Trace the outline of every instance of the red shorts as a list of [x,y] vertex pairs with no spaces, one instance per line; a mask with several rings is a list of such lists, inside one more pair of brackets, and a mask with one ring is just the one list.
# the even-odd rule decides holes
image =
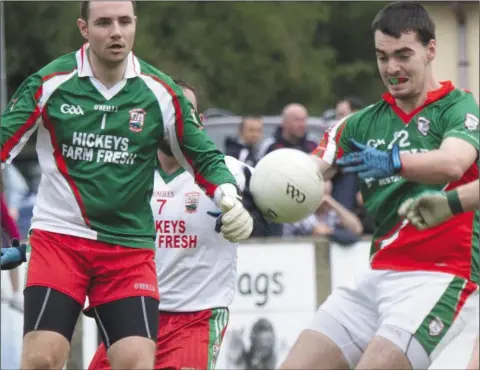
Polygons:
[[73,298],[83,306],[88,295],[90,308],[127,297],[142,296],[159,299],[158,287],[153,250],[132,248],[111,244],[89,239],[34,229],[30,237],[31,253],[29,260],[26,281],[26,287],[33,286],[45,286],[59,291]]
[[[229,313],[227,308],[212,309],[189,313],[179,313],[159,312],[159,327],[157,333],[157,344],[155,369],[161,369],[178,370],[187,368],[192,369],[214,369],[228,322]],[[97,350],[89,366],[89,370],[111,369],[103,343]]]

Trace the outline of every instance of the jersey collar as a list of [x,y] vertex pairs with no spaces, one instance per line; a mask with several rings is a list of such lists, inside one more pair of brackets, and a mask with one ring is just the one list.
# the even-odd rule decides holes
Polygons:
[[423,104],[415,109],[411,112],[407,114],[396,105],[395,99],[389,92],[383,93],[382,97],[392,108],[395,113],[401,118],[404,123],[408,124],[412,118],[427,106],[441,99],[455,89],[452,81],[440,81],[441,86],[439,89],[431,91],[427,93],[427,98]]
[[[76,51],[76,57],[78,73],[78,77],[94,77],[92,69],[88,59],[88,55],[89,44],[85,43],[80,50]],[[140,64],[136,56],[131,51],[127,57],[127,65],[124,78],[125,77],[126,79],[138,77],[141,73],[140,68]]]
[[185,172],[186,170],[182,167],[179,168],[171,174],[167,174],[159,165],[157,168],[158,172],[166,184],[170,183],[172,181],[177,177]]

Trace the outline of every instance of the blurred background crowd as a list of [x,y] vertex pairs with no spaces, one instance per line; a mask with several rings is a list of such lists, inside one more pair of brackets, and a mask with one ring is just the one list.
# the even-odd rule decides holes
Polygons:
[[[326,129],[343,117],[380,99],[383,89],[377,70],[370,24],[375,14],[387,2],[163,2],[140,2],[137,6],[138,23],[134,50],[137,55],[169,75],[180,78],[196,88],[205,128],[221,150],[253,166],[265,155],[278,148],[295,148],[309,153],[315,148]],[[5,18],[3,64],[4,68],[2,98],[4,103],[28,76],[60,55],[77,50],[83,43],[75,23],[79,15],[79,4],[75,2],[14,2],[3,3]],[[272,225],[270,236],[297,236],[322,235],[347,246],[373,230],[372,222],[362,206],[358,180],[354,176],[339,173],[327,186],[323,204],[314,215],[294,225]],[[439,47],[437,74],[459,86],[478,91],[478,73],[467,69],[473,54],[472,65],[478,65],[478,43],[472,43],[472,36],[478,40],[478,2],[457,2],[426,2],[427,7],[436,21]],[[35,135],[3,174],[3,191],[11,215],[18,223],[22,237],[26,237],[41,175],[36,156]],[[453,54],[449,41],[458,51]]]

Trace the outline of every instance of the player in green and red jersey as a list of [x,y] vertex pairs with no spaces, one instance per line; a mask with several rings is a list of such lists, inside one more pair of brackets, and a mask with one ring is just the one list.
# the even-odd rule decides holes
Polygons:
[[371,269],[358,279],[338,287],[320,307],[311,325],[300,336],[283,365],[282,369],[336,369],[345,368],[370,369],[427,369],[449,342],[462,331],[466,324],[478,319],[478,212],[468,212],[456,215],[439,227],[420,231],[396,213],[403,201],[426,190],[449,190],[478,178],[477,156],[479,147],[478,106],[470,93],[455,88],[451,82],[436,82],[431,67],[436,53],[435,27],[427,12],[420,4],[402,1],[388,5],[378,13],[372,25],[379,72],[388,90],[381,101],[347,117],[328,130],[315,153],[322,172],[327,179],[340,167],[347,173],[357,173],[362,181],[361,188],[366,207],[375,219],[376,229],[371,248]]
[[154,258],[154,242],[155,232],[150,204],[158,145],[168,145],[174,155],[223,212],[222,235],[232,243],[247,238],[251,233],[253,221],[238,197],[234,178],[225,165],[224,158],[203,130],[197,113],[171,78],[136,57],[131,51],[134,40],[136,21],[134,2],[84,2],[78,26],[87,43],[77,52],[60,57],[30,77],[23,83],[2,115],[1,142],[1,161],[9,163],[21,149],[34,130],[38,129],[37,152],[43,173],[33,217],[30,243],[32,248],[26,281],[22,368],[62,368],[67,358],[74,326],[88,294],[89,313],[94,315],[107,348],[112,368],[153,369],[156,335],[158,323],[158,289]]

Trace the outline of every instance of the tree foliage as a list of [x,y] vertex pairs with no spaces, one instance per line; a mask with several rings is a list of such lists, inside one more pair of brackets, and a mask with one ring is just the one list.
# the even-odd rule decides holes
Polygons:
[[[138,2],[138,19],[135,49],[136,54],[168,74],[178,76],[196,86],[200,93],[203,107],[221,107],[238,113],[277,114],[285,104],[294,101],[305,104],[312,114],[319,114],[341,97],[348,95],[358,95],[369,103],[377,99],[381,90],[381,82],[377,75],[370,24],[375,14],[384,4],[377,2],[187,2]],[[8,84],[12,93],[26,77],[60,55],[78,49],[83,42],[75,24],[79,11],[79,4],[70,2],[15,2],[5,2],[6,24],[6,52]]]

